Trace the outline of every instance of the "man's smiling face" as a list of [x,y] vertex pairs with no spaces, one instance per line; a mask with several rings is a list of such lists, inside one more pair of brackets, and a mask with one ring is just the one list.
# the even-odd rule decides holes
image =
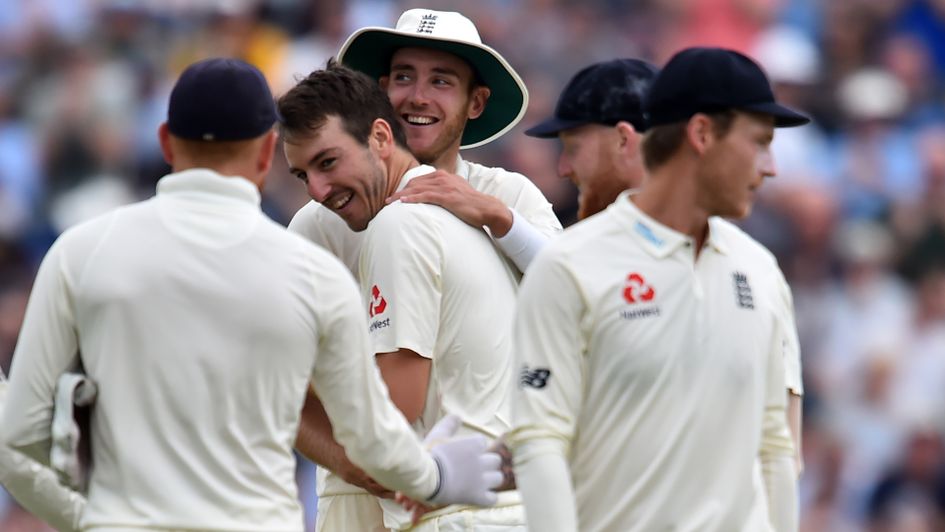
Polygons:
[[447,152],[458,151],[466,120],[478,117],[484,108],[490,90],[481,86],[473,88],[474,74],[470,65],[462,59],[450,53],[428,48],[407,47],[399,49],[392,55],[390,75],[380,79],[398,116],[405,127],[409,149],[422,163],[435,165]]
[[387,176],[385,167],[374,150],[370,138],[366,145],[360,143],[344,129],[341,119],[336,116],[328,116],[324,124],[310,135],[303,137],[286,137],[284,148],[290,172],[304,183],[309,196],[342,218],[353,231],[362,231],[383,207],[387,192]]

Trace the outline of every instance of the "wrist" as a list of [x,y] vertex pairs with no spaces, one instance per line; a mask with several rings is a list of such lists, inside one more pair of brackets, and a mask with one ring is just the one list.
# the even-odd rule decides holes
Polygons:
[[514,220],[511,210],[503,203],[499,199],[495,199],[486,224],[493,238],[500,238],[505,236],[511,230]]

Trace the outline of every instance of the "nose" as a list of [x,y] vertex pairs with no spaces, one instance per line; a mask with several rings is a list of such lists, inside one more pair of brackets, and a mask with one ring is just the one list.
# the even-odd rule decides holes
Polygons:
[[312,176],[309,176],[306,186],[309,196],[318,203],[323,203],[328,197],[331,191],[331,187],[327,180]]
[[558,158],[557,170],[559,177],[564,178],[570,178],[573,173],[573,169],[570,163],[569,159],[566,155],[562,153]]
[[409,93],[408,98],[410,102],[415,105],[425,105],[430,101],[426,94],[426,89],[423,83],[414,83]]
[[761,157],[759,170],[763,178],[775,177],[777,175],[773,154],[768,150]]

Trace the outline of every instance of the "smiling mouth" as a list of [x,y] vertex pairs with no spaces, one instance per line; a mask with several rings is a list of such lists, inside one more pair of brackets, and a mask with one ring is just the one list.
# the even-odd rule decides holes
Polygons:
[[335,212],[345,207],[350,201],[353,197],[353,192],[345,192],[337,195],[325,202],[325,205]]
[[439,120],[433,117],[419,115],[404,114],[402,117],[404,121],[411,125],[418,126],[423,126],[433,124],[439,121]]

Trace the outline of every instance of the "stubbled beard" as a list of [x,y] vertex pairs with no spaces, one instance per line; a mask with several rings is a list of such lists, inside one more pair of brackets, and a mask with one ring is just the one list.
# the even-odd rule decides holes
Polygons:
[[443,155],[462,135],[466,124],[466,120],[460,120],[458,124],[447,124],[444,130],[426,150],[422,151],[411,150],[419,162],[428,165],[435,165],[437,159]]

